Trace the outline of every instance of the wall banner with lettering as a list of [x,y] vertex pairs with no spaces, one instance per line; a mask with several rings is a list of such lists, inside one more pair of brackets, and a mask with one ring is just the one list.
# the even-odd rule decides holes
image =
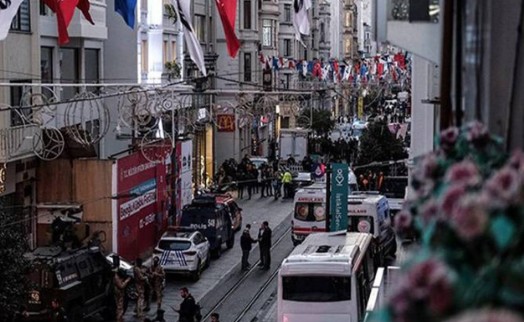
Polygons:
[[118,247],[117,252],[127,260],[133,260],[152,249],[167,226],[168,204],[168,197],[166,180],[166,165],[162,162],[152,162],[146,159],[141,152],[137,152],[119,159],[116,163],[117,179],[117,193],[114,197],[117,203],[117,223],[113,223],[117,230]]

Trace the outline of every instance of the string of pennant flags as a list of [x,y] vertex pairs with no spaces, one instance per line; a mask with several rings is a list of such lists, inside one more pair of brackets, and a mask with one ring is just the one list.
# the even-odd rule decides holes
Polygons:
[[[275,70],[286,69],[294,70],[304,77],[310,76],[324,81],[341,82],[365,82],[386,79],[396,82],[401,82],[409,75],[410,67],[408,53],[399,52],[393,55],[385,54],[350,62],[333,59],[327,61],[316,59],[309,61],[290,58],[271,56],[265,56],[261,52],[259,58],[263,69],[271,69]],[[172,11],[176,13],[176,19],[181,23],[188,52],[191,58],[204,76],[207,74],[204,61],[203,51],[194,30],[191,20],[191,0],[171,0],[167,6]],[[42,0],[57,15],[58,41],[59,45],[67,44],[69,40],[67,29],[72,19],[76,9],[80,10],[87,21],[94,24],[90,14],[90,4],[88,0]],[[237,10],[237,0],[215,0],[216,7],[222,22],[229,55],[234,58],[237,54],[240,47],[240,43],[235,33],[235,22]],[[307,12],[311,7],[311,0],[293,0],[293,23],[297,40],[301,41],[301,36],[310,34],[310,25]],[[24,0],[11,0],[9,1],[0,1],[0,41],[6,38],[13,18]],[[131,28],[135,28],[137,0],[115,0],[115,12],[122,16],[125,23]]]
[[323,60],[319,59],[307,60],[299,60],[292,58],[281,57],[266,55],[259,53],[259,59],[262,69],[267,70],[294,70],[302,76],[305,77],[309,76],[315,79],[337,83],[344,82],[363,82],[379,80],[387,78],[395,82],[400,82],[404,79],[409,76],[411,68],[411,59],[409,53],[400,51],[395,54],[383,54],[368,58],[363,58],[356,61],[338,61],[337,59]]

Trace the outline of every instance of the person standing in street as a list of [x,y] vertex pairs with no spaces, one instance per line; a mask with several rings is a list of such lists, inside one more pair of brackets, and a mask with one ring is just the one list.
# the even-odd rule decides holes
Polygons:
[[127,276],[125,272],[119,269],[115,274],[114,279],[114,291],[116,306],[116,322],[123,322],[123,318],[125,311],[125,306],[126,288],[131,280],[131,278]]
[[180,294],[183,299],[182,303],[180,305],[179,310],[174,310],[179,313],[179,322],[194,322],[196,313],[196,302],[193,296],[189,292],[189,290],[185,287],[180,288]]
[[65,322],[69,321],[64,308],[60,305],[59,301],[57,298],[53,298],[51,302],[51,307],[50,322]]
[[259,237],[260,259],[260,263],[259,265],[261,269],[266,270],[270,270],[271,259],[270,252],[271,244],[272,232],[267,221],[264,221],[261,226],[258,237]]
[[151,278],[151,285],[152,289],[157,305],[157,311],[161,309],[162,300],[163,296],[163,289],[165,276],[165,272],[163,268],[160,264],[160,260],[158,256],[153,257],[153,263],[150,269],[149,274]]
[[220,322],[219,319],[220,315],[217,313],[215,312],[211,314],[211,322]]
[[290,198],[291,198],[291,189],[292,179],[292,175],[290,171],[286,169],[282,177],[282,181],[284,192],[283,199]]
[[145,291],[147,280],[146,272],[143,266],[143,262],[141,258],[137,258],[134,265],[133,270],[135,283],[137,294],[137,300],[135,312],[136,317],[141,321],[144,317],[144,309],[145,295]]
[[251,226],[250,224],[247,224],[244,230],[240,240],[242,252],[242,270],[248,270],[250,267],[249,260],[248,262],[250,252],[252,248],[252,244],[257,242],[257,240],[253,239],[250,234],[250,230]]

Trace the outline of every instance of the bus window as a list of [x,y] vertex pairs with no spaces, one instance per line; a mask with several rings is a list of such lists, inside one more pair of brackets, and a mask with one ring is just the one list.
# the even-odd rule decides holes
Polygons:
[[296,203],[294,215],[295,219],[302,221],[314,222],[323,221],[325,220],[325,207],[323,203]]
[[285,300],[301,302],[327,302],[346,301],[351,300],[351,285],[349,276],[282,276],[282,282],[283,290],[282,299]]

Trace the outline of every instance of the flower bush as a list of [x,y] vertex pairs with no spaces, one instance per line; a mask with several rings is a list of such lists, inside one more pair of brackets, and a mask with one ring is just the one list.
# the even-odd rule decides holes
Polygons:
[[404,265],[397,287],[385,308],[374,316],[373,321],[389,322],[476,321],[523,321],[524,305],[524,152],[516,151],[509,155],[504,152],[501,140],[490,135],[482,124],[474,122],[460,129],[451,128],[442,132],[437,141],[438,148],[419,161],[412,177],[413,196],[405,203],[404,210],[395,217],[395,226],[399,235],[409,234],[416,236],[421,246]]

